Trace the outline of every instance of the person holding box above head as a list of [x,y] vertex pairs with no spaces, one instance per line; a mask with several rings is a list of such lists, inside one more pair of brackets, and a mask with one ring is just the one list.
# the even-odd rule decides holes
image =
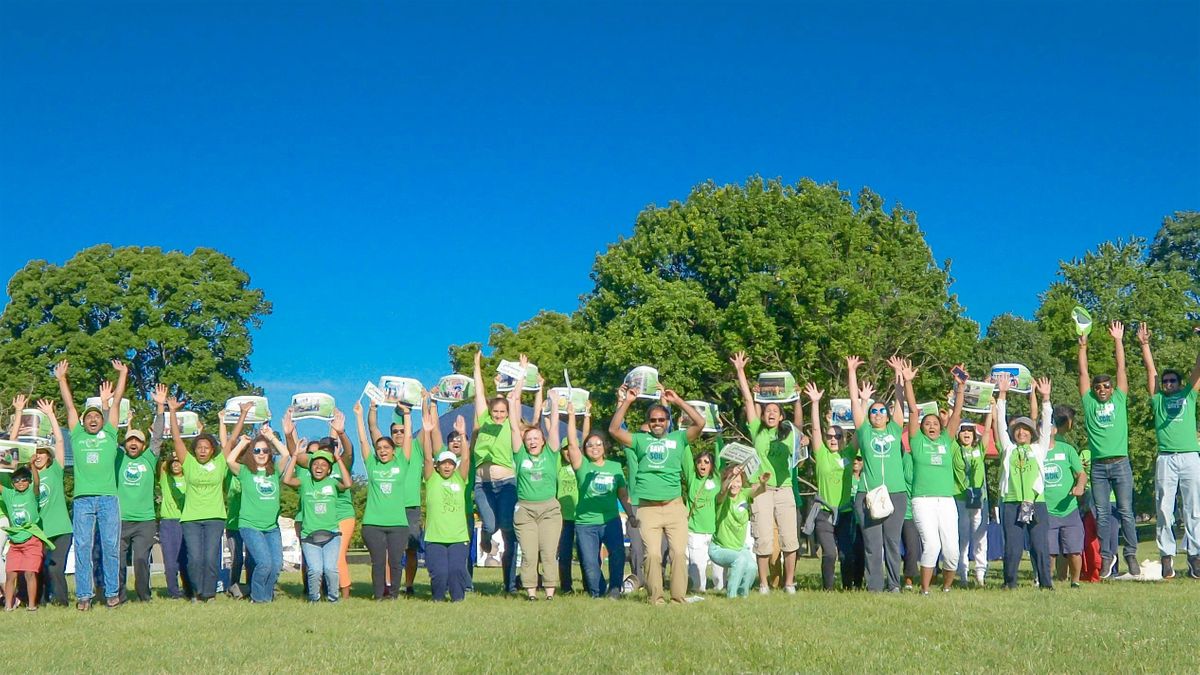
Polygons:
[[[683,500],[683,476],[689,472],[688,464],[691,460],[690,444],[699,437],[705,424],[704,416],[672,390],[660,387],[662,403],[651,404],[647,412],[648,432],[630,433],[623,425],[629,408],[640,392],[623,384],[617,392],[618,405],[609,427],[609,435],[624,447],[628,447],[636,464],[635,493],[638,497],[637,518],[645,550],[643,567],[649,599],[652,604],[664,604],[663,591],[662,542],[665,534],[672,564],[670,593],[672,602],[683,603],[687,588],[686,554],[688,531],[688,511]],[[668,432],[671,416],[667,405],[678,405],[693,422],[687,429]]]
[[[760,406],[756,403],[745,373],[745,367],[749,360],[743,351],[731,357],[742,397],[750,436],[760,460],[759,472],[769,472],[772,478],[762,495],[752,502],[751,529],[756,557],[760,593],[768,592],[769,561],[774,547],[776,528],[784,566],[784,588],[787,593],[795,593],[794,575],[797,554],[799,547],[796,501],[792,488],[791,465],[793,449],[799,440],[795,437],[803,427],[803,405],[797,400],[794,406],[794,422],[784,420],[782,405],[778,403],[765,403]],[[751,483],[757,483],[758,474],[746,478]]]
[[[1124,541],[1123,552],[1130,575],[1140,576],[1140,567],[1137,558],[1137,540],[1133,501],[1133,474],[1129,458],[1127,405],[1128,399],[1128,383],[1123,340],[1125,328],[1123,323],[1114,320],[1108,328],[1114,342],[1116,366],[1116,380],[1105,374],[1090,377],[1088,367],[1088,339],[1086,334],[1079,336],[1078,360],[1079,382],[1085,425],[1091,456],[1090,466],[1097,527],[1100,533],[1105,532],[1112,516],[1112,505],[1109,500],[1110,492],[1116,495],[1116,513]],[[1116,560],[1115,541],[1103,541],[1101,578],[1112,578]]]
[[77,412],[68,380],[69,362],[63,359],[55,368],[55,374],[66,413],[74,459],[74,496],[72,501],[77,608],[82,611],[89,610],[94,596],[93,551],[98,531],[101,549],[101,566],[106,606],[112,608],[120,605],[118,581],[120,530],[120,509],[117,497],[116,470],[119,450],[117,429],[120,416],[119,401],[123,398],[128,378],[128,367],[120,361],[112,360],[112,366],[119,373],[116,387],[105,381],[101,386],[101,399],[115,401],[106,414],[98,407],[86,407],[81,417]]
[[[402,491],[407,521],[407,540],[405,548],[405,562],[403,583],[405,597],[414,596],[414,585],[422,539],[421,520],[421,487],[423,482],[424,444],[429,442],[428,435],[431,430],[423,426],[416,436],[410,426],[411,410],[398,407],[394,411],[388,434],[394,448],[402,448],[406,433],[411,442],[410,453],[405,467]],[[378,407],[372,400],[368,406],[367,422],[371,440],[377,443],[383,436],[378,425]],[[396,596],[402,580],[395,577],[389,577],[385,595]]]
[[367,472],[368,494],[362,525],[362,538],[368,549],[371,561],[374,600],[384,600],[388,577],[400,583],[402,576],[401,559],[409,538],[408,532],[409,522],[405,507],[407,478],[412,442],[409,432],[412,427],[411,408],[405,406],[400,446],[396,446],[390,437],[377,437],[372,445],[369,440],[363,418],[362,402],[355,402],[354,409],[363,462]]
[[[126,578],[126,558],[131,556],[134,569],[134,581],[136,596],[139,601],[146,602],[151,600],[149,554],[158,534],[154,497],[157,464],[164,423],[163,414],[157,414],[152,425],[149,443],[141,430],[131,429],[126,430],[123,452],[119,454],[117,471],[118,477],[117,494],[121,512],[119,595],[121,602],[127,601]],[[156,386],[153,397],[157,406],[165,406],[167,391],[165,385]],[[112,405],[119,405],[119,401],[113,401]]]
[[281,478],[273,456],[276,451],[287,461],[291,461],[287,446],[275,435],[269,424],[263,424],[254,438],[242,436],[225,456],[228,469],[242,488],[236,496],[240,503],[239,531],[248,553],[255,563],[251,572],[250,584],[250,598],[253,603],[271,602],[274,598],[275,585],[283,565],[281,533],[278,526],[280,512]]
[[1175,577],[1173,560],[1177,550],[1173,529],[1176,494],[1181,498],[1188,571],[1190,578],[1200,579],[1200,443],[1197,438],[1197,391],[1200,387],[1200,353],[1185,381],[1181,371],[1170,369],[1163,371],[1160,385],[1150,345],[1151,334],[1148,326],[1142,322],[1138,329],[1138,339],[1147,373],[1147,387],[1151,395],[1157,444],[1155,491],[1156,511],[1156,537],[1161,558],[1163,579]]

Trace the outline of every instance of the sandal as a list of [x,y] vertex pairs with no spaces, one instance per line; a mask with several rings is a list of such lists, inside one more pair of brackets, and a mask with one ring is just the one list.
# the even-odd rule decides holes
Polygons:
[[76,608],[80,611],[89,611],[91,608],[91,600],[82,600],[77,602]]

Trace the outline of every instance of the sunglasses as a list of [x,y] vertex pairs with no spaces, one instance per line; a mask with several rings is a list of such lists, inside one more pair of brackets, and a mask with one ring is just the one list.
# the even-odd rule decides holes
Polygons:
[[875,415],[876,414],[887,414],[887,408],[873,408],[869,410],[869,414]]
[[18,482],[30,482],[32,478],[21,476],[23,477],[16,478],[12,480],[14,484]]
[[842,437],[842,435],[837,433],[828,433],[824,435],[828,439],[840,440]]
[[266,454],[270,454],[271,451],[270,448],[255,447],[252,451],[254,455]]
[[1170,384],[1179,384],[1179,380],[1175,378],[1163,378],[1161,383],[1165,385]]
[[652,423],[665,423],[669,421],[669,418],[661,417],[651,417],[648,421]]

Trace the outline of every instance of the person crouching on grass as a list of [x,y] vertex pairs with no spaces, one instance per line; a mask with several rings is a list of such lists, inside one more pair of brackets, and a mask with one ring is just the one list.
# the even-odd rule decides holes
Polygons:
[[726,582],[727,598],[747,597],[756,577],[756,558],[746,545],[746,531],[751,512],[750,505],[752,500],[765,492],[771,475],[769,471],[762,472],[753,490],[746,488],[742,465],[732,465],[723,470],[721,491],[717,497],[716,531],[709,548],[709,558],[716,564],[726,569]]
[[42,567],[45,547],[54,548],[38,525],[40,517],[38,499],[39,482],[37,468],[19,467],[11,475],[12,488],[0,487],[0,496],[10,524],[4,529],[8,536],[10,544],[6,562],[6,576],[4,588],[5,611],[15,610],[18,575],[24,573],[27,589],[28,611],[37,611],[38,593],[37,576]]

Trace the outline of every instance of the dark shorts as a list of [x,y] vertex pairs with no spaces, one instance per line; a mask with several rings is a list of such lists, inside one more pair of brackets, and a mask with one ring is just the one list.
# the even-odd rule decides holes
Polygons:
[[1049,516],[1048,540],[1049,546],[1049,554],[1054,555],[1069,555],[1082,553],[1084,538],[1084,531],[1080,513],[1076,511],[1065,517]]
[[408,540],[406,548],[413,550],[420,550],[422,533],[421,522],[421,507],[406,507],[406,515],[408,522]]

